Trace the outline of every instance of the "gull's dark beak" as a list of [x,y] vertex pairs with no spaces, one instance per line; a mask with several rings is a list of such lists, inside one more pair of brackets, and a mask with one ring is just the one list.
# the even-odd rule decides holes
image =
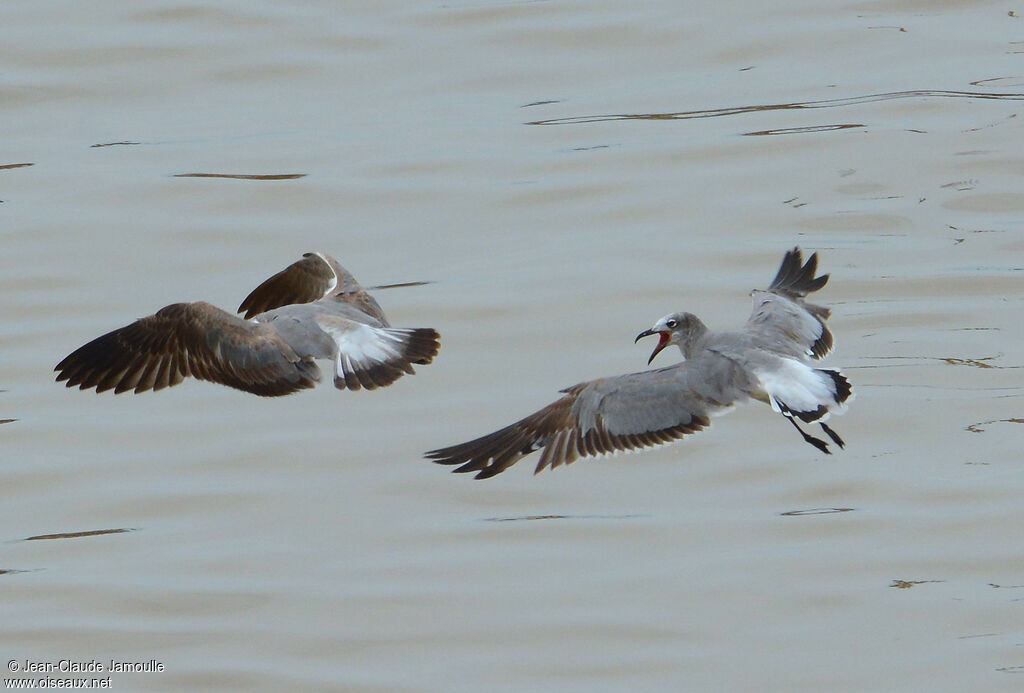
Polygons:
[[658,334],[660,338],[659,344],[655,348],[649,358],[648,363],[649,366],[658,353],[668,345],[670,337],[668,332],[660,332],[648,329],[640,333],[636,338],[634,343],[638,342],[641,338],[653,335]]

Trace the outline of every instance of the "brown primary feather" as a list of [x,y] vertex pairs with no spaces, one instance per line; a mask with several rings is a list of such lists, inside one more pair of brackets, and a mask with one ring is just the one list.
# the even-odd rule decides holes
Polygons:
[[543,449],[534,473],[569,464],[582,457],[591,457],[649,447],[674,441],[709,426],[711,420],[705,415],[692,415],[687,420],[663,429],[631,434],[615,434],[609,431],[600,417],[588,431],[583,430],[574,411],[577,400],[594,382],[587,382],[569,388],[565,396],[540,410],[500,430],[468,442],[427,452],[426,457],[440,464],[460,466],[453,471],[460,473],[476,472],[475,479],[485,479],[500,473],[530,453]]
[[[149,316],[97,338],[71,353],[56,366],[57,381],[67,381],[67,387],[94,388],[99,392],[113,389],[115,393],[132,390],[136,393],[162,389],[179,383],[189,376],[226,385],[264,396],[278,396],[315,386],[319,376],[315,364],[299,359],[292,349],[275,335],[262,333],[259,326],[247,324],[208,303],[172,304]],[[232,362],[223,352],[231,340],[244,349],[260,350],[267,360],[240,365]],[[211,334],[211,325],[215,320],[218,328]],[[222,324],[224,316],[231,320]]]
[[237,310],[247,320],[261,313],[288,305],[314,302],[329,296],[338,301],[350,304],[365,314],[378,320],[386,327],[389,323],[380,305],[337,260],[325,253],[305,253],[302,258],[263,282],[244,299]]
[[[287,305],[299,303],[309,303],[323,298],[332,281],[336,280],[336,272],[315,253],[305,253],[302,258],[263,282],[242,301],[237,311],[243,314],[243,319],[249,319],[258,314]],[[337,289],[341,288],[339,279]]]

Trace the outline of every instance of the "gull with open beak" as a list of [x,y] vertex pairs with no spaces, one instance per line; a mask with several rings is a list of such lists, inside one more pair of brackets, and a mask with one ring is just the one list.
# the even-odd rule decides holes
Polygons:
[[477,479],[492,477],[534,451],[542,451],[535,472],[573,462],[580,458],[633,450],[668,443],[710,426],[711,417],[730,411],[736,404],[752,400],[762,401],[788,420],[800,433],[803,440],[829,455],[829,443],[804,431],[797,422],[818,423],[832,442],[842,448],[845,442],[825,422],[831,414],[842,414],[852,398],[852,386],[838,370],[813,367],[812,363],[830,352],[835,339],[826,324],[830,309],[805,302],[805,296],[824,287],[829,275],[815,276],[818,255],[812,254],[804,264],[799,248],[787,252],[774,279],[767,289],[752,291],[753,311],[741,331],[712,333],[694,314],[682,312],[669,314],[638,335],[636,340],[657,334],[660,338],[647,364],[669,345],[677,345],[686,360],[668,367],[583,382],[563,390],[566,395],[546,407],[502,429],[472,441],[428,452],[426,456],[439,464],[458,465],[454,472],[474,472]]
[[690,313],[673,313],[658,320],[653,327],[640,333],[635,339],[635,343],[646,336],[659,335],[659,341],[648,360],[648,366],[652,363],[655,357],[666,347],[674,344],[679,346],[685,358],[694,358],[704,346],[704,338],[708,333],[708,328],[694,315]]

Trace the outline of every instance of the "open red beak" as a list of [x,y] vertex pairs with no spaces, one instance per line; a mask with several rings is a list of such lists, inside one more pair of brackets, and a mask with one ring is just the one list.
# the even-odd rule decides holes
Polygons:
[[659,342],[651,354],[648,361],[649,366],[656,356],[656,355],[668,345],[670,338],[669,332],[658,332],[650,330],[646,330],[638,335],[635,340],[635,343],[644,337],[656,334],[659,334]]

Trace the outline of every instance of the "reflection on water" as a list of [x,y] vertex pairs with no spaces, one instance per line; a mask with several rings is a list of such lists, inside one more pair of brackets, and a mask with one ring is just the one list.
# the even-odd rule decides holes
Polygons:
[[591,519],[608,520],[617,520],[641,518],[646,516],[638,514],[627,514],[625,515],[535,515],[512,517],[496,517],[484,518],[484,521],[493,522],[510,522],[544,520],[563,519],[587,520]]
[[987,369],[994,368],[998,369],[1007,368],[1019,368],[1023,366],[1000,366],[985,362],[1000,358],[997,356],[991,357],[980,357],[976,359],[972,358],[955,358],[951,357],[941,358],[942,361],[950,365],[962,365]]
[[1000,423],[1007,423],[1020,424],[1024,423],[1024,418],[1007,418],[1005,419],[1000,419],[983,421],[974,423],[967,426],[966,430],[976,433],[982,433],[986,431],[988,426]]
[[916,99],[939,98],[1019,101],[1024,100],[1024,94],[1018,93],[1001,94],[995,93],[937,90],[911,90],[842,98],[800,102],[768,104],[666,113],[631,114],[614,114],[547,119],[527,122],[526,125],[559,125],[628,120],[676,120],[719,117],[758,112],[809,109],[834,108],[900,99]]
[[815,515],[839,513],[852,512],[855,508],[811,508],[813,509],[793,510],[780,513],[783,516],[796,516]]
[[741,133],[742,135],[747,136],[784,135],[791,134],[799,134],[817,132],[822,132],[865,127],[864,124],[856,123],[847,123],[843,124],[839,124],[772,129]]
[[942,583],[946,581],[942,580],[904,580],[896,579],[888,586],[899,589],[908,589],[917,585],[933,583]]
[[291,180],[305,177],[307,174],[298,173],[284,174],[235,174],[213,173],[184,173],[180,174],[174,174],[173,177],[215,178],[242,179],[243,180],[266,180],[270,181],[281,180]]
[[64,539],[87,537],[111,534],[116,534],[135,531],[129,528],[119,528],[115,529],[105,529],[60,533],[31,536],[24,539],[24,541]]

